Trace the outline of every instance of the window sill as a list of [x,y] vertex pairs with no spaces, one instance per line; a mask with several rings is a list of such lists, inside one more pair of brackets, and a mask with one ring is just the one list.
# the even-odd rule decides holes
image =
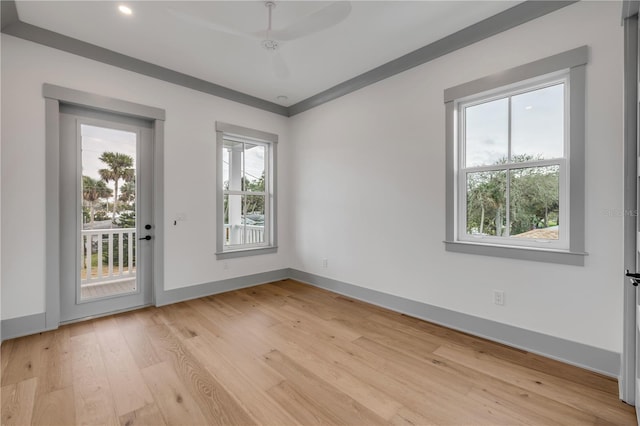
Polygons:
[[469,254],[481,255],[533,261],[580,266],[584,266],[584,257],[588,255],[586,252],[574,252],[562,250],[545,249],[515,246],[507,246],[479,243],[456,241],[444,241],[446,251]]
[[267,247],[261,247],[245,249],[239,249],[220,252],[215,253],[218,260],[235,258],[266,254],[271,254],[277,252],[277,246],[271,246]]

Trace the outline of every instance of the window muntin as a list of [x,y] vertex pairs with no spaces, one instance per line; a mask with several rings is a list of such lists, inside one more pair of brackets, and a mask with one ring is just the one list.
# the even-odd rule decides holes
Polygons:
[[456,106],[458,122],[458,240],[512,246],[561,249],[569,249],[568,202],[569,193],[566,187],[568,179],[568,75],[556,76],[552,79],[539,80],[534,84],[457,101]]
[[271,201],[270,192],[271,182],[269,166],[270,162],[270,143],[222,134],[222,198],[224,219],[222,232],[223,238],[223,251],[233,251],[271,246]]

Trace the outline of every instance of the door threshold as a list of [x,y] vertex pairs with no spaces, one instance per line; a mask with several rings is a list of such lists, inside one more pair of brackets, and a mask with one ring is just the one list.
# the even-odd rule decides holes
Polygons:
[[70,320],[60,321],[59,325],[61,326],[95,319],[117,314],[128,312],[154,306],[152,302],[147,304],[145,304],[127,308],[103,313]]

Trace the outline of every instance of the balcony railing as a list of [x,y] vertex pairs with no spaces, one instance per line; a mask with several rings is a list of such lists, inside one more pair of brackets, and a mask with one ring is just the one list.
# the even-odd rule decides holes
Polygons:
[[[232,230],[239,233],[238,240],[243,242],[245,244],[253,244],[262,243],[265,241],[264,236],[264,226],[248,225],[230,225],[226,224],[228,225],[224,225],[225,231],[225,245],[231,245],[231,236]],[[245,230],[247,235],[245,241]]]
[[135,278],[136,233],[134,228],[120,228],[118,229],[81,230],[80,258],[81,270],[81,286]]
[[[123,280],[136,279],[136,235],[135,228],[118,228],[116,229],[81,230],[80,254],[81,276],[81,287]],[[225,244],[230,245],[232,230],[239,233],[238,240],[248,244],[257,244],[265,241],[264,226],[248,225],[225,225]]]

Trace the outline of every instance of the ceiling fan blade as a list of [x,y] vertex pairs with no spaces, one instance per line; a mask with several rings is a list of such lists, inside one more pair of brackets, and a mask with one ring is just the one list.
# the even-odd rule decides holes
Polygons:
[[187,23],[200,26],[214,31],[238,37],[248,38],[253,40],[257,39],[254,35],[241,32],[225,26],[210,21],[204,18],[170,8],[166,10],[171,14]]
[[271,52],[273,69],[276,77],[281,80],[285,80],[289,78],[290,74],[289,68],[280,51],[274,51],[276,52]]
[[346,19],[352,9],[350,1],[337,1],[324,8],[296,22],[283,30],[275,30],[271,32],[272,37],[277,40],[288,41],[300,38],[318,32],[336,25]]

